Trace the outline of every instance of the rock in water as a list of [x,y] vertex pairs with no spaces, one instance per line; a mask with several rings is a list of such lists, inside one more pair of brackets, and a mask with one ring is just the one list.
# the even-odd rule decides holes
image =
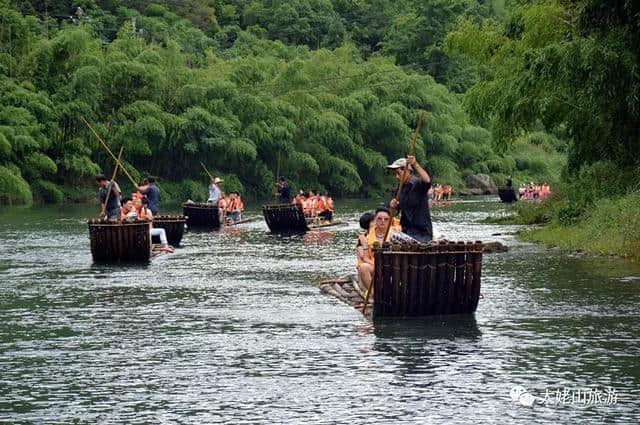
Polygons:
[[501,243],[497,241],[494,241],[490,242],[485,242],[483,245],[483,252],[485,253],[489,253],[508,252],[508,247]]
[[465,183],[466,187],[472,190],[477,189],[482,190],[483,194],[497,194],[498,190],[497,185],[493,181],[489,175],[483,174],[478,174],[469,176],[465,179]]

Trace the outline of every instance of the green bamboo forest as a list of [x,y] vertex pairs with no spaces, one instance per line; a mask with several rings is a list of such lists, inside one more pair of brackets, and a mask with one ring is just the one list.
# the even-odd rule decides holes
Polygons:
[[500,186],[512,174],[515,186],[523,182],[549,182],[554,189],[552,199],[540,204],[515,206],[511,220],[551,225],[524,236],[557,244],[558,234],[571,235],[569,246],[640,257],[640,49],[640,3],[621,0],[183,0],[140,1],[136,0],[0,0],[0,205],[84,201],[95,196],[94,174],[111,172],[114,163],[82,120],[86,119],[115,152],[123,147],[125,163],[136,179],[156,175],[166,200],[203,199],[208,178],[199,163],[205,162],[213,174],[224,179],[224,189],[258,201],[273,196],[276,175],[287,176],[293,188],[313,188],[342,197],[381,197],[393,182],[383,167],[405,154],[420,109],[427,112],[415,155],[437,182],[464,190],[466,177],[484,173]]

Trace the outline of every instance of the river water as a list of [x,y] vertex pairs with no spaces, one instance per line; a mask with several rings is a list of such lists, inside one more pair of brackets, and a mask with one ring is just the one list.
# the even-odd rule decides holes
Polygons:
[[[86,218],[95,215],[95,207],[81,206],[0,209],[0,423],[395,423],[517,423],[640,423],[640,320],[640,266],[629,262],[564,253],[521,242],[511,235],[515,226],[476,224],[482,218],[505,209],[496,200],[480,198],[433,211],[436,232],[453,240],[499,240],[511,248],[508,253],[485,255],[483,262],[482,298],[475,317],[435,318],[431,320],[368,322],[355,310],[319,292],[316,282],[354,272],[354,249],[360,213],[370,206],[360,201],[338,203],[338,218],[349,222],[344,227],[287,237],[269,234],[263,220],[211,233],[185,233],[183,247],[141,266],[94,265],[90,255]],[[532,408],[510,398],[510,391],[519,384],[537,399]]]

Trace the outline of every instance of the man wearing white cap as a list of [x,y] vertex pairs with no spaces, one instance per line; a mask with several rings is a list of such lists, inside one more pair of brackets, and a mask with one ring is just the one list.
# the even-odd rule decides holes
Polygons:
[[209,187],[209,197],[207,202],[212,204],[217,205],[221,197],[221,191],[218,185],[223,181],[223,180],[217,177],[216,178],[211,180],[211,184]]
[[[428,202],[428,192],[431,185],[430,175],[423,169],[412,155],[398,159],[386,167],[393,170],[398,181],[405,179],[404,183],[400,196],[399,203],[395,198],[391,200],[390,206],[401,213],[400,223],[402,231],[420,242],[430,242],[433,238],[433,232],[431,219]],[[416,170],[417,176],[413,176],[411,171]],[[406,166],[409,169],[405,172]]]

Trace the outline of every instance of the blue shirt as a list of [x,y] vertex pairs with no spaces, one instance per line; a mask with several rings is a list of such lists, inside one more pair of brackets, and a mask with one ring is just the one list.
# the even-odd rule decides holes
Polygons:
[[158,187],[154,183],[150,183],[147,189],[140,192],[145,194],[149,202],[149,208],[154,216],[157,215],[160,199],[160,191]]

